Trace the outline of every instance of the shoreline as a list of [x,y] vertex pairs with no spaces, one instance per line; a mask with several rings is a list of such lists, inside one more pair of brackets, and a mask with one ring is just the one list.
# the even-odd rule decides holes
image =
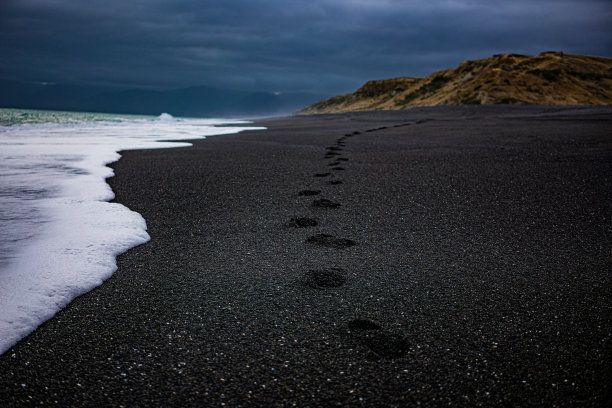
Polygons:
[[[169,148],[192,146],[188,143],[171,141],[181,138],[203,139],[206,134],[225,134],[254,129],[242,127],[225,128],[212,126],[219,120],[175,120],[167,114],[135,121],[128,117],[87,115],[64,112],[42,112],[24,111],[24,123],[2,129],[1,135],[3,169],[0,193],[0,355],[43,322],[54,315],[77,296],[91,291],[115,272],[117,255],[149,240],[144,219],[117,203],[108,203],[115,196],[105,180],[114,173],[107,164],[120,160],[119,150]],[[3,111],[0,120],[12,118]],[[130,135],[124,139],[116,135]]]
[[[609,371],[610,252],[611,140],[609,135],[611,108],[513,107],[456,107],[266,119],[254,122],[269,128],[195,141],[190,148],[121,152],[122,158],[112,165],[116,176],[108,180],[118,201],[145,218],[152,240],[117,257],[119,270],[100,287],[78,298],[1,357],[0,399],[10,406],[58,401],[65,405],[134,405],[287,406],[424,404],[429,405],[596,405],[610,396],[605,374]],[[317,226],[292,227],[295,217],[316,220]],[[314,205],[321,198],[340,206]]]

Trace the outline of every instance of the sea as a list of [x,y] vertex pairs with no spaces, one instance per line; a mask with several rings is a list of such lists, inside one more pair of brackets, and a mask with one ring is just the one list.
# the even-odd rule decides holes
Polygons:
[[12,109],[0,109],[0,355],[69,303],[72,299],[98,286],[116,271],[116,256],[149,240],[146,222],[141,215],[118,203],[110,203],[115,196],[106,181],[114,172],[107,165],[118,160],[122,150],[144,149],[183,148],[192,145],[186,141],[265,128],[248,126],[250,122],[241,120],[176,118],[167,113],[156,116],[147,116]]

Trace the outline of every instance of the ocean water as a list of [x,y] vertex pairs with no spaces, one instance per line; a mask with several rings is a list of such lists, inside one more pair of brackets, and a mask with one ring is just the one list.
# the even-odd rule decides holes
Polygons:
[[146,231],[146,222],[140,215],[117,203],[108,203],[115,197],[105,180],[114,174],[106,165],[120,159],[120,150],[185,147],[191,145],[183,140],[264,128],[247,127],[248,122],[213,119],[174,118],[166,113],[158,117],[88,113],[0,109],[0,355],[76,297],[98,286],[116,271],[116,256],[151,239]]

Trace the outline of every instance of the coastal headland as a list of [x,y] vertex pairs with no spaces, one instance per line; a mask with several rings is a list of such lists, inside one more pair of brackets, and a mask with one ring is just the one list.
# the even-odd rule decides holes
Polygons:
[[210,137],[188,148],[123,152],[109,181],[118,202],[143,215],[152,241],[118,256],[118,271],[98,288],[80,297],[0,357],[0,400],[3,406],[303,406],[603,406],[610,401],[611,344],[612,164],[611,107],[457,106],[266,119],[255,122],[269,130]]
[[499,54],[484,59],[465,61],[456,67],[435,72],[425,78],[405,77],[368,81],[355,92],[331,97],[300,110],[301,114],[341,113],[359,111],[402,110],[414,107],[460,105],[483,105],[506,104],[560,106],[573,105],[612,105],[612,58],[554,52],[543,52],[536,56],[513,54]]

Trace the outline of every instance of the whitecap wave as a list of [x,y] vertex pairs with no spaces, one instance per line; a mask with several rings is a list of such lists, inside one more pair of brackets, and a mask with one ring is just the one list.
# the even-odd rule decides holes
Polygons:
[[175,119],[171,114],[167,113],[164,112],[158,116],[158,119],[161,121],[167,121],[165,122],[172,121],[176,121],[176,117]]

